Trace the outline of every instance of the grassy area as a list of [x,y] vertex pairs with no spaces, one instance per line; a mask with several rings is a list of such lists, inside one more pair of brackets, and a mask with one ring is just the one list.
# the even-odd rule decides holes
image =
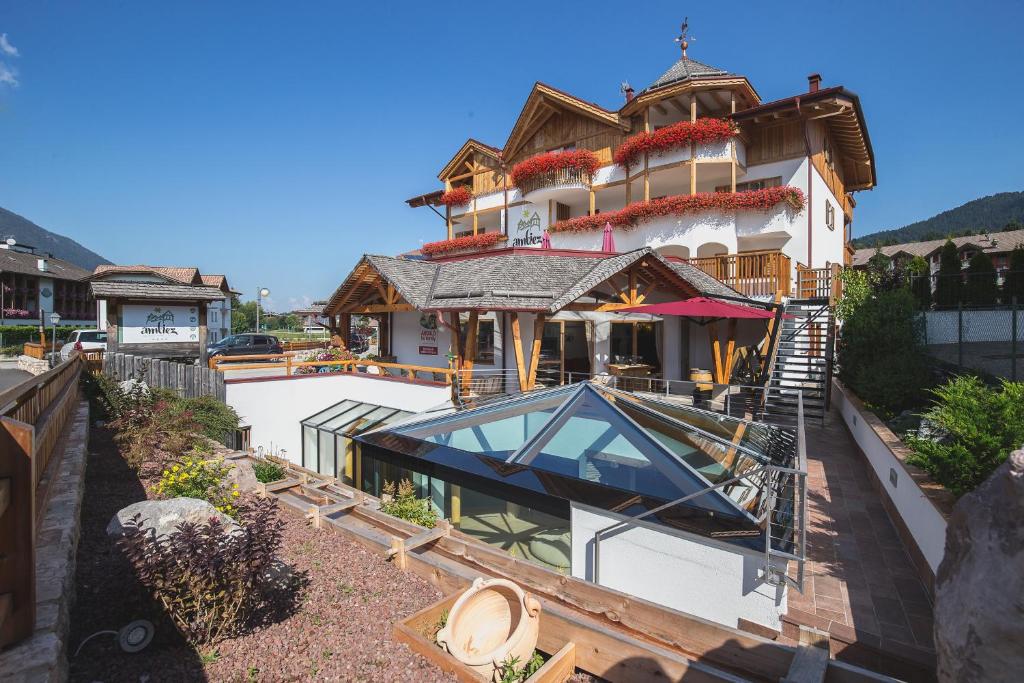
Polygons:
[[266,333],[274,336],[283,341],[305,341],[309,340],[320,341],[325,341],[329,338],[326,333],[317,335],[308,333],[301,331],[271,330]]

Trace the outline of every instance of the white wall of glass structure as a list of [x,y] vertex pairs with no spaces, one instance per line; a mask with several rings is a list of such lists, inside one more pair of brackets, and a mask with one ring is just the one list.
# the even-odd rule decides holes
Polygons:
[[[787,609],[787,588],[773,586],[759,580],[765,554],[659,526],[637,523],[621,533],[602,538],[600,542],[600,584],[633,595],[734,628],[743,619],[781,631],[781,618]],[[628,518],[574,502],[571,506],[572,576],[589,581],[594,581],[594,533]]]

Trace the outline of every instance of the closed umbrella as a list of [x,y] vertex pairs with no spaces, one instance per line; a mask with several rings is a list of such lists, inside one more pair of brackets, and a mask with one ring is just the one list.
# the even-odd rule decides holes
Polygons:
[[540,248],[543,249],[551,249],[552,247],[548,230],[545,229],[543,233]]
[[606,224],[603,234],[602,251],[608,253],[614,253],[617,251],[615,245],[612,227],[608,221]]

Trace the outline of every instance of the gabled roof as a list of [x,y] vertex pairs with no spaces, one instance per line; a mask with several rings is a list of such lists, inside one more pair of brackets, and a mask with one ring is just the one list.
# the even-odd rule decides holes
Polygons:
[[594,103],[583,100],[551,86],[538,81],[534,85],[504,146],[503,155],[506,159],[512,158],[529,136],[541,126],[545,120],[559,109],[571,111],[595,120],[606,125],[628,130],[628,122],[623,121],[617,112],[608,110]]
[[743,297],[738,293],[691,266],[669,263],[648,247],[620,254],[610,255],[593,252],[552,251],[536,249],[504,249],[445,260],[428,261],[371,255],[365,256],[332,296],[324,310],[328,315],[357,309],[379,299],[380,283],[391,284],[407,303],[419,310],[513,310],[555,313],[638,262],[661,289],[682,296],[711,295]]
[[[966,236],[951,238],[959,251],[965,248],[974,248],[990,254],[997,253],[1009,252],[1019,245],[1024,245],[1024,230],[1007,231],[990,233],[986,236],[982,235]],[[881,252],[887,256],[892,257],[901,253],[910,256],[929,257],[944,246],[948,239],[941,239],[885,246],[881,247]],[[866,266],[877,250],[874,246],[855,250],[852,263],[853,267]]]
[[689,58],[685,54],[649,86],[641,92],[648,92],[669,85],[683,81],[712,77],[732,75],[726,70],[711,66]]
[[218,289],[212,287],[183,284],[143,282],[136,282],[93,280],[90,284],[92,293],[95,298],[108,299],[126,299],[190,301],[194,300],[209,301],[225,299],[224,293]]
[[501,150],[493,146],[487,145],[470,137],[462,146],[459,150],[445,166],[441,170],[438,174],[438,178],[443,179],[451,175],[455,175],[454,170],[458,168],[460,163],[469,155],[475,152],[483,154],[495,160],[500,161],[501,154]]
[[129,274],[155,274],[185,284],[202,285],[203,281],[197,268],[193,267],[173,267],[138,265],[116,265],[109,264],[97,266],[92,277],[100,277],[118,273]]
[[[71,263],[63,260],[40,254],[24,252],[13,249],[0,249],[0,271],[17,273],[39,277],[78,281],[89,277],[90,272]],[[47,271],[39,271],[38,264],[40,260],[46,260]]]

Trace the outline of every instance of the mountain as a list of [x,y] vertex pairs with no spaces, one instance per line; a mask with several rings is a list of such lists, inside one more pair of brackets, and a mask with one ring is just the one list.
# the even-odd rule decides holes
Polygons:
[[49,231],[21,216],[0,207],[0,239],[14,237],[18,243],[35,247],[39,252],[49,252],[55,257],[91,271],[98,265],[111,263],[106,259],[71,239]]
[[953,209],[942,212],[930,218],[895,229],[882,231],[860,237],[852,241],[857,248],[913,242],[1024,228],[1024,192],[1005,192],[973,200]]

